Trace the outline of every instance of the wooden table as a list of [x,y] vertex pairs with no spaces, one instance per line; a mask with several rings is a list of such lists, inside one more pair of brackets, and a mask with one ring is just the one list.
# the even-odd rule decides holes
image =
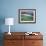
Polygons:
[[26,32],[11,32],[11,35],[8,35],[6,31],[4,34],[4,46],[43,46],[43,35],[39,32],[34,32],[32,33],[37,33],[39,35],[25,35]]

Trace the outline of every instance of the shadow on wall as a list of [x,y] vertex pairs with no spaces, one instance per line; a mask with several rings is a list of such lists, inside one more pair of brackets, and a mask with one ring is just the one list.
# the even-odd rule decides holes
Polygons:
[[0,46],[3,46],[3,37],[2,26],[5,22],[5,17],[4,16],[0,16]]

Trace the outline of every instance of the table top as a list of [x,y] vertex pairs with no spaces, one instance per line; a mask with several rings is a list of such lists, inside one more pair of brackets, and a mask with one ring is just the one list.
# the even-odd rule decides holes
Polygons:
[[[42,35],[42,33],[38,32],[32,32],[32,34],[30,34],[26,32],[11,32],[11,35],[27,35],[25,33],[29,34],[30,35],[35,35],[35,33],[39,35]],[[5,32],[4,35],[9,35],[8,32]]]
[[[6,31],[4,34],[4,38],[7,39],[30,39],[28,40],[33,39],[43,39],[43,35],[39,32],[31,32],[33,33],[28,35],[24,33],[28,33],[26,32],[11,32],[11,35],[9,35]],[[39,35],[35,35],[35,33],[37,34]]]

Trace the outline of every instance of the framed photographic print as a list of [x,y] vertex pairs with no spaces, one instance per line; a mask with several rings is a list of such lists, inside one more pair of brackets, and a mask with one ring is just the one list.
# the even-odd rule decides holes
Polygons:
[[36,23],[36,9],[19,9],[19,15],[18,13],[19,17],[19,23]]

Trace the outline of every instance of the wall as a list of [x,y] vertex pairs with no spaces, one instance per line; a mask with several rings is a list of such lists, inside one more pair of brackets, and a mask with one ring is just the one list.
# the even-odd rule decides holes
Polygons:
[[[15,25],[10,29],[13,31],[39,31],[43,32],[46,31],[46,25],[45,27],[46,21],[45,22],[46,18],[46,4],[45,6],[46,2],[45,0],[44,1],[42,0],[1,0],[1,15],[0,16],[4,16],[5,18],[8,17],[13,17],[15,20]],[[24,9],[22,8],[27,9],[36,9],[36,24],[19,24],[18,21],[18,9]],[[6,29],[9,28],[5,25],[3,25],[2,28],[2,32],[9,31]],[[17,21],[17,22],[16,23],[16,21]],[[6,27],[7,27],[8,28],[6,28]],[[13,28],[14,28],[14,29],[13,30]]]
[[[11,27],[11,30],[13,32],[15,31],[15,32],[21,31],[22,32],[28,31],[31,32],[32,31],[33,32],[37,31],[37,32],[42,32],[46,36],[46,0],[0,0],[0,3],[1,5],[0,5],[0,16],[7,18],[7,17],[13,17],[15,19],[15,25]],[[36,24],[20,24],[18,23],[18,9],[36,9]],[[8,32],[8,26],[5,25],[5,24],[3,24],[0,26],[1,27],[0,30],[1,30],[1,32],[6,32],[6,31]],[[46,44],[46,41],[45,44]],[[46,38],[46,37],[45,37]],[[45,40],[46,40],[46,39]]]
[[[16,0],[1,0],[1,16],[10,17],[14,17],[15,19],[15,23],[13,32],[14,31],[41,31],[42,33],[43,29],[45,32],[45,25],[46,21],[44,21],[46,18],[46,9],[45,2],[46,4],[45,0],[44,1],[38,0],[39,1],[35,0],[37,1],[31,0],[18,0],[20,1]],[[18,21],[18,9],[22,9],[22,8],[26,9],[24,8],[29,9],[34,9],[32,8],[36,9],[36,24],[19,24]],[[5,30],[5,27],[1,27],[3,28],[2,32],[6,32],[4,31],[8,29],[6,28]],[[3,26],[5,26],[4,24]],[[17,21],[17,22],[16,23],[16,21]],[[12,30],[12,29],[11,28],[11,30]]]

